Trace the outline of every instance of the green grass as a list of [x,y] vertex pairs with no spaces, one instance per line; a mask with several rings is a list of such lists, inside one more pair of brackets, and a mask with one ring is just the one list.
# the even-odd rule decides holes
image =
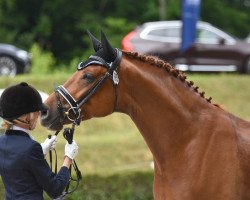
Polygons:
[[[121,173],[108,176],[102,176],[97,174],[93,175],[85,175],[78,188],[75,192],[67,196],[67,200],[153,200],[152,185],[153,176],[152,172],[124,172],[126,173]],[[0,200],[4,193],[4,187],[0,184]],[[45,194],[45,200],[51,199]]]
[[[109,199],[115,200],[122,199],[130,200],[149,199],[153,199],[152,194],[153,171],[150,167],[152,156],[139,132],[128,116],[120,113],[115,113],[111,115],[103,118],[89,120],[82,123],[81,126],[76,128],[75,138],[79,146],[79,153],[76,159],[84,177],[79,190],[69,199],[86,199],[90,200]],[[234,74],[188,74],[188,80],[193,80],[196,85],[206,92],[206,97],[213,97],[212,102],[222,105],[229,111],[245,119],[250,119],[250,76]],[[29,75],[19,76],[13,79],[0,77],[0,88],[4,88],[11,84],[26,81],[40,90],[49,93],[53,92],[53,83],[61,84],[68,78],[68,74],[54,74],[41,77]],[[33,135],[40,142],[44,140],[50,132],[38,125]],[[65,141],[60,133],[57,148],[59,164],[62,163],[64,145]],[[3,193],[3,188],[0,183],[0,197]]]

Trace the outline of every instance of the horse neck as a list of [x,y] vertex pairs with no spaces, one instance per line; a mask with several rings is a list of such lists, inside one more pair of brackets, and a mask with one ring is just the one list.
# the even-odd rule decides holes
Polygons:
[[[202,116],[200,114],[203,109],[209,110],[213,105],[207,102],[205,98],[200,97],[200,94],[194,91],[192,87],[188,86],[186,81],[182,81],[172,75],[163,68],[156,67],[136,59],[132,59],[125,55],[120,65],[119,74],[120,80],[118,94],[118,111],[128,114],[137,126],[149,147],[155,158],[160,162],[164,162],[176,154],[181,145],[184,149],[185,144],[193,138],[200,127],[193,125],[194,122],[198,123]],[[206,111],[207,115],[210,112]]]

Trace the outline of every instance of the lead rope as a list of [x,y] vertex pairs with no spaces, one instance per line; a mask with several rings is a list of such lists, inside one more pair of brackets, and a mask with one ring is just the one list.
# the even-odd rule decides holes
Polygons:
[[[52,159],[53,161],[52,156],[52,151],[51,149],[49,152],[49,158],[51,170],[52,170],[53,166],[53,164]],[[55,157],[55,171],[54,171],[56,175],[57,173],[57,153],[55,148],[53,151],[54,151]],[[56,132],[57,133],[53,134],[57,136],[58,135],[60,131],[56,131]],[[49,133],[48,138],[50,139],[52,137]]]
[[[65,196],[72,193],[78,188],[80,180],[82,179],[82,175],[76,163],[75,158],[74,160],[73,158],[72,163],[69,169],[70,173],[70,178],[67,185],[66,184],[65,191],[57,198],[53,200],[63,200]],[[73,137],[75,129],[76,122],[73,122],[71,128],[65,128],[63,134],[64,138],[68,141],[69,144],[72,144],[73,140]],[[55,163],[55,174],[57,174],[57,156],[56,149],[55,151],[54,149],[56,158]],[[69,190],[70,186],[70,184],[72,181],[77,183],[76,184],[75,187],[71,190]],[[51,168],[52,170],[52,151],[50,151],[49,156]],[[72,176],[72,165],[74,169],[76,174],[76,178],[75,180]],[[57,135],[61,131],[58,131],[54,134]],[[50,138],[51,138],[51,135],[47,136]]]

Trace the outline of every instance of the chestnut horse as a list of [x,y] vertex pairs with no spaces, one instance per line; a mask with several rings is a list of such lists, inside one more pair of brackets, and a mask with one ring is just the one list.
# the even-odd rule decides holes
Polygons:
[[199,92],[198,87],[194,87],[193,82],[187,81],[185,75],[167,63],[155,57],[142,55],[130,52],[123,52],[112,47],[103,33],[100,43],[93,35],[89,33],[96,53],[86,61],[79,64],[78,69],[63,85],[58,87],[49,97],[46,102],[49,108],[48,112],[42,114],[41,121],[42,125],[52,130],[60,130],[64,124],[74,123],[79,124],[81,120],[85,120],[95,117],[104,117],[116,111],[129,115],[140,131],[153,155],[154,161],[154,199],[160,200],[250,200],[250,123],[239,118],[210,102],[211,98],[204,98],[204,92]]

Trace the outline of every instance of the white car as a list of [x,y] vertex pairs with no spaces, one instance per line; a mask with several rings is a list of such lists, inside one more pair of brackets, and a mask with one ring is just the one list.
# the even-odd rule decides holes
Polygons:
[[158,21],[154,22],[148,22],[136,27],[121,40],[122,49],[126,51],[136,51],[145,54],[156,56],[170,63],[180,70],[184,71],[205,72],[237,72],[250,74],[250,43],[236,38],[209,23],[200,21],[197,24],[196,40],[186,51],[181,51],[182,33],[182,21]]

